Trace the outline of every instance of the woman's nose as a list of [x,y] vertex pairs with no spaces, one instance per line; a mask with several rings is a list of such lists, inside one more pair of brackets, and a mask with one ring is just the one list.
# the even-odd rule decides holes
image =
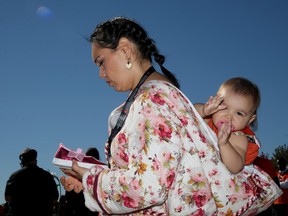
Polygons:
[[99,70],[99,77],[101,78],[105,78],[106,77],[106,73],[103,67],[100,67]]

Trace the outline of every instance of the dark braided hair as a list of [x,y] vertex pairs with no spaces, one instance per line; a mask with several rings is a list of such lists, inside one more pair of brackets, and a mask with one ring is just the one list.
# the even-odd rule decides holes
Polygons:
[[121,17],[116,17],[104,22],[97,25],[94,31],[89,38],[91,43],[95,42],[102,47],[106,48],[115,49],[117,48],[120,38],[125,37],[136,45],[139,51],[140,56],[142,59],[146,59],[152,62],[152,55],[154,58],[155,62],[159,64],[162,72],[177,88],[180,88],[179,82],[173,73],[166,69],[163,65],[165,61],[165,57],[159,53],[158,49],[157,49],[155,41],[149,37],[147,33],[140,25],[133,21],[129,19]]

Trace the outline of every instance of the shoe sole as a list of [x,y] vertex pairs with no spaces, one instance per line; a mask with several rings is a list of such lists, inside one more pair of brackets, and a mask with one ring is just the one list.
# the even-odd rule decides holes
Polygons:
[[[53,158],[52,164],[53,164],[61,168],[67,169],[71,169],[72,167],[72,161],[70,160],[66,160],[55,158]],[[83,168],[90,169],[92,167],[96,165],[96,164],[89,163],[85,163],[77,161],[78,165],[79,166]],[[106,165],[100,165],[104,167]]]

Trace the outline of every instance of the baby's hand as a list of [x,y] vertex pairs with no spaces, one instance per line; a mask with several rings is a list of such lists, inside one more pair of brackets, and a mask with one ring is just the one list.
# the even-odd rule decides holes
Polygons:
[[222,103],[224,99],[218,93],[215,97],[211,96],[210,97],[206,103],[204,104],[203,109],[203,113],[204,117],[207,116],[209,116],[217,112],[218,111],[226,108],[226,105],[223,105]]
[[217,125],[218,129],[218,144],[219,146],[223,145],[222,146],[228,143],[230,136],[232,132],[232,124],[231,120],[229,121],[225,121],[218,124],[220,125]]

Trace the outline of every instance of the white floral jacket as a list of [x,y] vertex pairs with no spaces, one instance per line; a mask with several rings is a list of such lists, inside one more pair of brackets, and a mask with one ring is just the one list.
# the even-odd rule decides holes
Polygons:
[[192,104],[182,92],[169,83],[162,81],[149,81],[141,87],[135,100],[132,104],[126,120],[121,130],[115,137],[111,146],[111,169],[105,169],[95,166],[83,176],[84,194],[87,207],[104,215],[110,214],[131,215],[238,215],[254,215],[268,207],[281,195],[281,191],[266,173],[254,166],[246,167],[243,171],[236,175],[231,174],[222,163],[218,152],[216,136],[199,115]]

